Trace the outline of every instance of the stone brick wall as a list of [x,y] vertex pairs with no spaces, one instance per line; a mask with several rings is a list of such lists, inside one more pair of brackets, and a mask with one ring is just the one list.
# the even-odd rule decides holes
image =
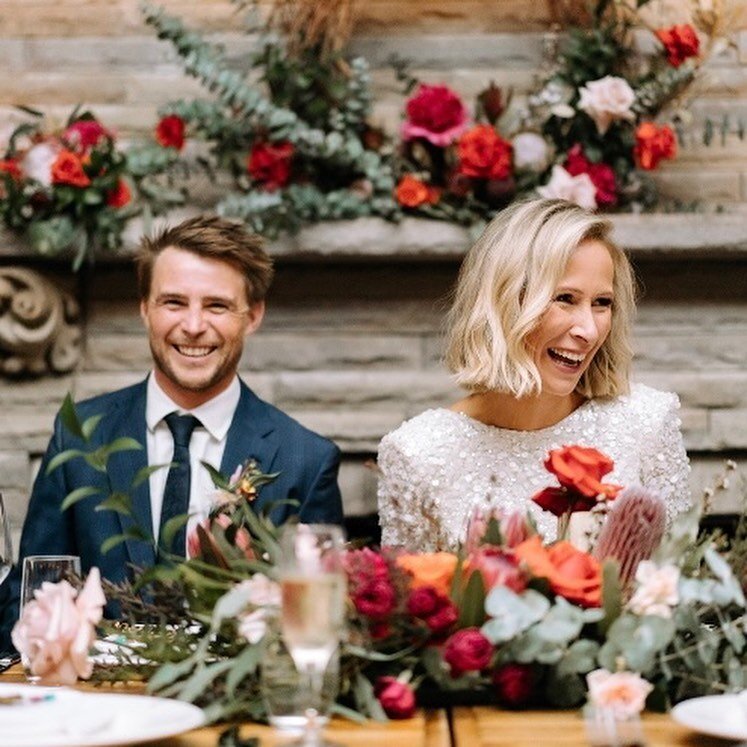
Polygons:
[[[280,265],[265,326],[249,345],[241,369],[258,393],[339,443],[345,454],[342,482],[347,513],[362,514],[375,510],[375,472],[367,467],[381,435],[412,414],[458,397],[439,361],[440,325],[447,295],[468,239],[464,231],[449,225],[406,221],[398,226],[365,219],[357,223],[311,228],[272,247]],[[712,215],[619,219],[621,243],[631,248],[646,290],[637,326],[636,379],[680,393],[685,436],[694,465],[693,486],[697,494],[719,469],[722,457],[747,455],[747,227],[739,220]],[[0,124],[13,118],[13,104],[32,105],[62,120],[78,102],[91,106],[107,124],[133,136],[151,130],[158,107],[171,98],[204,93],[183,74],[172,50],[143,27],[135,0],[2,0],[0,10]],[[352,48],[371,60],[377,92],[376,120],[393,130],[398,124],[402,103],[385,62],[392,52],[413,60],[413,71],[429,82],[445,81],[469,98],[491,81],[514,88],[517,99],[530,87],[539,68],[550,17],[544,4],[515,0],[370,0],[359,3],[360,17]],[[86,353],[80,369],[72,376],[23,382],[0,381],[0,488],[8,496],[16,530],[25,514],[29,485],[50,432],[53,416],[67,390],[79,398],[136,381],[149,366],[148,352],[137,314],[131,271],[127,263],[101,263],[90,276],[71,277],[64,265],[24,257],[17,243],[0,234],[1,261],[31,264],[80,297],[86,312]],[[693,122],[680,158],[657,177],[667,194],[685,200],[698,198],[743,214],[747,201],[747,143],[734,135],[740,118],[747,123],[747,31],[734,32],[734,45],[712,63],[710,84],[692,102]],[[170,0],[166,5],[225,44],[229,56],[238,62],[248,49],[228,0]],[[728,114],[727,133],[707,147],[700,141],[705,118]],[[714,511],[738,509],[739,489],[717,496]]]

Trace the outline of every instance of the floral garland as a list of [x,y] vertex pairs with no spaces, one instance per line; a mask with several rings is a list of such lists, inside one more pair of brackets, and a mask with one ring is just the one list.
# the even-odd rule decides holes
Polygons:
[[41,115],[35,112],[27,112],[34,119],[15,127],[0,160],[0,217],[8,228],[22,234],[39,254],[51,256],[72,250],[74,269],[78,269],[85,259],[92,262],[96,249],[113,251],[121,247],[123,231],[128,220],[146,210],[149,214],[161,212],[184,201],[184,192],[177,190],[166,190],[156,177],[167,172],[175,162],[174,154],[153,143],[121,149],[114,133],[97,120],[92,112],[74,110],[63,129],[45,130]]
[[[604,517],[593,551],[581,550],[562,538],[548,546],[525,515],[480,505],[473,514],[462,551],[416,554],[368,548],[348,550],[344,562],[348,578],[348,633],[342,648],[339,713],[401,719],[412,715],[419,697],[446,700],[461,692],[513,707],[547,703],[573,708],[585,699],[623,709],[667,704],[693,695],[743,689],[747,680],[744,592],[731,566],[741,575],[744,565],[739,553],[718,554],[712,538],[697,538],[698,510],[682,515],[666,537],[663,501],[641,489],[621,489],[600,482],[613,463],[594,448],[571,446],[549,454],[546,466],[561,484],[539,493],[533,500],[560,514],[604,506]],[[90,674],[80,658],[81,641],[90,644],[94,626],[119,636],[121,663],[98,674],[102,679],[147,677],[150,690],[203,705],[210,719],[265,718],[259,684],[269,622],[278,615],[279,591],[274,579],[279,550],[274,526],[251,508],[261,485],[274,478],[248,462],[228,482],[212,470],[220,489],[210,518],[196,528],[189,542],[194,557],[143,573],[139,583],[148,593],[140,597],[132,587],[106,585],[106,594],[119,602],[126,622],[160,624],[123,628],[99,622],[103,596],[94,593],[98,578],[91,575],[81,598],[49,588],[26,606],[12,636],[16,646],[30,657],[35,672],[56,682]],[[59,459],[83,458],[105,471],[107,446],[60,455]],[[79,423],[71,402],[62,409],[63,419],[87,442],[97,423]],[[50,644],[43,622],[54,617],[62,621],[60,638]],[[125,510],[120,493],[108,509]],[[85,498],[79,489],[64,504]]]

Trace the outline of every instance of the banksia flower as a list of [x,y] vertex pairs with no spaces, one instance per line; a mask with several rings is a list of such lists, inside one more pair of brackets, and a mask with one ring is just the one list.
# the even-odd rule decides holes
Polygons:
[[641,487],[629,487],[622,491],[613,503],[601,532],[593,554],[599,562],[609,558],[617,560],[620,567],[620,580],[623,586],[627,585],[633,578],[640,561],[648,559],[657,548],[664,534],[666,526],[666,509],[663,501],[656,494]]

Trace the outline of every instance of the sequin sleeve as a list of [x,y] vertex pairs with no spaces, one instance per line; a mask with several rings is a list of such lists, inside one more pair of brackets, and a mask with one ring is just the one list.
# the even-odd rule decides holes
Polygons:
[[657,401],[648,403],[646,418],[649,422],[644,430],[645,438],[642,444],[641,465],[641,479],[643,486],[657,492],[666,504],[669,525],[677,514],[686,510],[692,505],[691,488],[689,482],[690,468],[680,428],[679,400],[676,394],[656,392]]
[[378,496],[379,518],[382,531],[382,546],[401,547],[409,551],[425,552],[439,550],[444,544],[441,523],[438,517],[438,507],[434,501],[428,479],[426,462],[417,454],[402,428],[385,436],[379,447],[378,460],[379,471]]

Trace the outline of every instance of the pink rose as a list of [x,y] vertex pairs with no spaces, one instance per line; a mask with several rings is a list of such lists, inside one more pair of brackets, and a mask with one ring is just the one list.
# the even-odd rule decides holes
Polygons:
[[493,644],[475,627],[461,629],[448,638],[444,647],[444,660],[450,665],[452,676],[458,676],[465,672],[482,670],[489,665],[493,652]]
[[596,195],[596,188],[588,174],[581,174],[573,176],[557,163],[553,168],[549,182],[544,186],[537,189],[538,194],[547,199],[560,199],[572,202],[588,210],[593,210],[597,208]]
[[646,698],[653,689],[652,685],[637,674],[626,671],[612,673],[605,669],[598,669],[586,675],[589,701],[597,707],[611,708],[617,719],[623,720],[638,714],[644,709]]
[[404,719],[412,717],[416,707],[415,695],[410,685],[402,682],[391,676],[384,676],[378,678],[374,688],[374,693],[388,717],[392,719]]
[[445,85],[428,85],[422,84],[414,96],[406,103],[407,118],[402,128],[402,136],[405,141],[422,137],[438,147],[446,147],[456,140],[467,128],[469,116],[467,109],[459,97]]
[[608,75],[600,79],[589,82],[579,90],[580,97],[577,107],[588,114],[594,122],[600,135],[604,135],[613,122],[620,120],[633,122],[635,117],[632,108],[636,98],[635,93],[626,80],[622,78]]
[[32,674],[39,676],[44,684],[73,685],[79,677],[85,679],[90,677],[93,669],[88,653],[95,639],[95,625],[101,621],[105,599],[101,586],[99,570],[93,567],[82,590],[78,592],[66,581],[55,583],[44,582],[41,589],[34,591],[34,599],[25,605],[21,617],[14,627],[12,633],[12,640],[16,648],[29,659]]

